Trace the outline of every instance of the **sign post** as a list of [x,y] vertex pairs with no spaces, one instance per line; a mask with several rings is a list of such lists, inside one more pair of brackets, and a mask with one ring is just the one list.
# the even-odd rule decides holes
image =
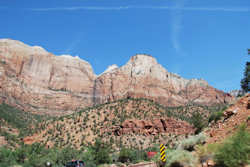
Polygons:
[[162,165],[160,166],[164,166],[166,162],[166,158],[165,147],[162,143],[160,146],[160,154],[162,162]]

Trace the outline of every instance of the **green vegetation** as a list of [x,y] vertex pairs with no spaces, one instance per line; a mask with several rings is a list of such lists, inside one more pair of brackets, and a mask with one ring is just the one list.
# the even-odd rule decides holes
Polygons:
[[236,167],[241,166],[245,164],[250,164],[250,131],[249,133],[246,129],[246,125],[241,125],[237,132],[237,133],[223,143],[219,148],[215,154],[215,158],[217,163],[221,165],[223,165],[227,167]]
[[[214,159],[216,163],[216,166],[225,167],[237,167],[246,165],[250,163],[250,132],[246,128],[246,124],[242,124],[233,136],[225,140],[222,144],[216,143],[211,144],[203,145],[205,141],[206,137],[203,133],[195,136],[191,136],[188,138],[180,142],[176,149],[172,150],[167,149],[166,152],[167,162],[165,166],[167,167],[184,166],[195,167],[198,163],[203,162],[209,159]],[[161,162],[159,152],[153,159],[158,165]],[[190,153],[195,150],[197,154]]]
[[201,162],[203,162],[210,158],[210,159],[214,157],[216,151],[217,151],[220,144],[214,143],[212,144],[202,145],[200,144],[195,147],[196,151],[197,154],[200,161]]
[[248,121],[246,122],[250,121],[250,117],[249,115],[246,121]]
[[213,122],[212,121],[216,122],[222,118],[223,116],[223,111],[217,111],[219,112],[214,112],[210,115],[209,120],[209,122]]
[[62,165],[71,160],[74,158],[81,156],[80,151],[75,150],[71,148],[67,148],[61,149],[55,148],[51,149],[47,149],[42,145],[36,143],[32,145],[23,145],[20,147],[12,151],[12,150],[2,147],[0,149],[0,166],[19,165],[21,165],[25,167],[39,167],[44,166],[44,164],[48,161],[56,165]]
[[180,167],[182,166],[195,167],[198,162],[198,159],[193,155],[189,152],[184,150],[178,149],[176,150],[170,151],[168,152],[166,167],[175,167],[180,166]]
[[7,63],[3,60],[0,60],[0,63],[4,65]]
[[119,155],[119,159],[118,160],[123,163],[127,162],[131,162],[134,158],[132,154],[132,150],[131,150],[127,148],[122,148]]
[[244,92],[249,92],[250,90],[250,86],[249,88],[250,84],[250,62],[246,62],[246,65],[243,78],[241,81],[241,87]]
[[[56,166],[62,166],[67,162],[73,159],[78,159],[83,160],[88,167],[95,167],[101,164],[120,163],[125,161],[124,157],[129,156],[131,161],[132,162],[136,162],[144,160],[147,160],[146,153],[145,151],[136,150],[130,149],[124,149],[119,153],[114,153],[111,149],[108,143],[103,143],[100,139],[96,139],[95,143],[92,145],[82,147],[80,150],[76,150],[70,147],[60,148],[54,147],[49,149],[45,148],[45,146],[38,143],[35,143],[31,145],[22,145],[14,150],[9,149],[4,147],[0,147],[0,166],[18,165],[22,165],[24,167],[39,167],[44,166],[45,163],[49,161]],[[127,150],[129,150],[130,154],[126,154]]]
[[[19,137],[23,137],[31,134],[35,132],[35,130],[39,130],[38,129],[30,127],[33,125],[34,127],[38,127],[38,124],[43,121],[46,120],[48,120],[48,116],[44,116],[32,114],[31,113],[22,111],[10,106],[6,104],[0,104],[0,124],[4,124],[5,122],[12,127],[18,129],[20,132]],[[0,128],[0,133],[3,132]]]
[[93,159],[96,164],[102,164],[109,163],[111,162],[111,158],[109,154],[111,152],[111,148],[109,144],[103,142],[99,139],[97,138],[94,145],[92,146],[91,147]]
[[[168,136],[160,135],[156,135],[147,141],[143,140],[148,138],[148,136],[138,135],[123,135],[125,136],[113,135],[113,131],[102,131],[103,129],[107,130],[114,126],[120,126],[126,119],[148,119],[156,117],[171,117],[180,120],[186,121],[194,125],[198,134],[208,123],[209,112],[216,116],[210,116],[212,121],[218,119],[215,111],[222,111],[223,106],[215,106],[209,107],[191,104],[193,105],[178,107],[165,107],[151,100],[141,98],[137,99],[129,98],[131,99],[123,99],[110,103],[103,104],[87,108],[71,115],[55,118],[49,120],[47,116],[41,116],[32,114],[15,109],[5,104],[0,105],[0,123],[7,124],[12,127],[18,129],[20,132],[18,136],[0,129],[1,135],[4,135],[8,141],[15,150],[11,150],[8,148],[0,148],[0,166],[20,164],[24,167],[30,167],[43,166],[46,161],[49,161],[56,166],[62,166],[64,163],[73,159],[80,159],[84,161],[88,167],[94,167],[101,164],[120,163],[135,163],[148,160],[146,151],[159,151],[159,145],[160,141],[165,140],[167,144],[176,143],[181,137],[172,134]],[[168,150],[167,153],[169,160],[168,166],[174,166],[176,163],[190,165],[196,163],[196,158],[190,160],[190,151],[194,149],[196,144],[203,144],[205,137],[202,133],[182,141],[179,145],[177,150]],[[44,140],[41,144],[34,144],[30,146],[24,145],[20,142],[20,138],[45,129],[48,130],[43,134]],[[51,141],[54,145],[53,148],[46,149],[45,144]],[[132,106],[130,111],[127,110],[126,106]],[[90,141],[87,136],[94,136],[90,139],[97,139]],[[20,147],[18,148],[14,147],[17,142]],[[177,148],[175,145],[170,148]],[[87,127],[90,131],[85,130]]]
[[195,136],[192,136],[188,138],[181,141],[177,148],[180,149],[186,150],[189,151],[193,151],[195,146],[199,144],[203,144],[206,140],[206,136],[202,133],[199,134]]
[[49,87],[48,88],[49,90],[56,91],[61,91],[66,92],[68,90],[65,88],[56,89]]
[[196,134],[200,133],[201,132],[203,128],[207,126],[207,122],[205,121],[203,116],[200,114],[202,113],[196,112],[192,114],[191,121],[191,125],[192,123],[195,128],[196,128],[195,133]]

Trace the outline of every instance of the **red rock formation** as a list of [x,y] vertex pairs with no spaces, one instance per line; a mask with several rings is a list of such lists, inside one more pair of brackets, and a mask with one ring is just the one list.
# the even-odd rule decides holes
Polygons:
[[37,46],[32,47],[18,41],[3,39],[0,42],[0,103],[4,102],[28,111],[34,111],[44,113],[66,113],[66,111],[72,112],[78,108],[82,108],[93,105],[128,97],[149,98],[154,100],[166,106],[171,106],[182,105],[192,101],[198,103],[208,105],[216,103],[224,103],[232,100],[231,96],[209,86],[206,81],[193,79],[191,80],[186,80],[175,74],[170,73],[161,66],[157,62],[153,57],[145,55],[137,55],[132,57],[127,64],[119,68],[116,66],[112,66],[101,75],[97,77],[94,73],[89,63],[76,57],[72,57],[68,55],[56,56]]

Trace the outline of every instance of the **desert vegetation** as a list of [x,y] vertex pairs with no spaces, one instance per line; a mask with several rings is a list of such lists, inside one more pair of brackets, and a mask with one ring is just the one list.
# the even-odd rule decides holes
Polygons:
[[[160,165],[159,153],[152,159],[148,159],[147,154],[148,151],[154,151],[159,152],[159,145],[162,143],[167,146],[167,162],[165,166],[169,167],[178,165],[194,167],[200,163],[204,162],[210,158],[217,164],[227,167],[233,167],[249,163],[249,150],[247,146],[249,145],[249,133],[243,125],[232,137],[227,139],[221,144],[206,144],[206,134],[202,132],[207,128],[210,123],[215,123],[219,121],[223,118],[223,112],[227,106],[213,106],[209,107],[197,105],[191,105],[180,107],[165,107],[147,99],[123,99],[117,101],[87,108],[70,115],[59,117],[52,117],[35,115],[18,110],[5,104],[1,104],[1,135],[8,141],[8,145],[0,148],[0,166],[11,165],[20,165],[26,167],[30,167],[43,166],[47,161],[51,162],[54,166],[60,166],[73,159],[79,159],[84,160],[88,166],[99,166],[105,164],[132,164],[144,161],[154,161]],[[185,121],[192,125],[195,130],[195,134],[191,135],[164,134],[160,133],[155,135],[148,136],[144,134],[136,133],[117,135],[110,131],[110,127],[119,127],[125,120],[129,119],[148,120],[157,117],[170,117],[179,120]],[[27,136],[34,135],[34,140],[38,136],[40,140],[30,145],[24,143]],[[227,154],[229,151],[233,155]]]

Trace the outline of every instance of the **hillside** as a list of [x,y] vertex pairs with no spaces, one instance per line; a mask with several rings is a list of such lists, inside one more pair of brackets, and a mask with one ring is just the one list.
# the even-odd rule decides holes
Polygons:
[[244,123],[246,124],[248,129],[250,130],[250,94],[248,94],[243,97],[239,99],[236,103],[231,105],[228,109],[224,111],[224,115],[222,119],[216,123],[211,125],[210,129],[206,132],[210,137],[208,141],[209,143],[220,142],[231,135],[236,131],[238,127]]
[[43,115],[44,116],[39,115],[35,115],[28,112],[25,112],[12,107],[6,104],[0,104],[0,146],[6,145],[5,146],[14,148],[18,146],[22,142],[22,138],[35,132],[37,127],[42,121],[50,119],[48,118],[50,117]]
[[114,148],[121,147],[121,145],[129,147],[132,146],[140,149],[149,147],[159,143],[164,143],[172,145],[179,139],[194,133],[195,129],[192,124],[194,113],[201,113],[205,123],[210,113],[221,108],[223,106],[215,106],[211,107],[195,105],[192,105],[184,107],[165,107],[150,100],[146,99],[135,99],[131,98],[129,99],[124,99],[109,103],[92,107],[71,115],[60,117],[50,121],[44,122],[39,128],[41,131],[24,139],[25,143],[30,144],[36,142],[40,142],[45,144],[50,147],[55,146],[61,147],[72,146],[75,148],[79,148],[82,146],[94,143],[96,138],[101,138],[104,142],[111,143]]

